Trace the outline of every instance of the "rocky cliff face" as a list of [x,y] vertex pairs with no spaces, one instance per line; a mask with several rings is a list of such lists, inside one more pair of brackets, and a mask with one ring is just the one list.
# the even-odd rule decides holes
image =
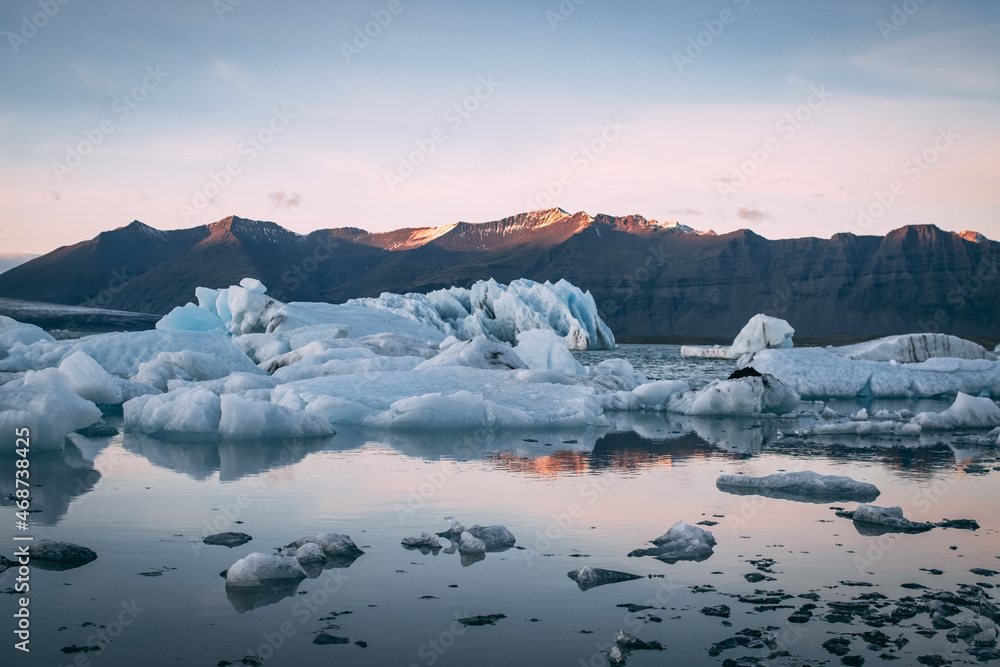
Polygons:
[[839,234],[829,239],[768,240],[747,229],[719,236],[636,217],[595,216],[550,209],[481,224],[464,223],[375,234],[354,228],[323,230],[302,236],[274,224],[232,217],[194,229],[162,232],[137,222],[72,246],[61,248],[0,275],[0,297],[161,313],[191,300],[196,286],[224,287],[246,276],[258,277],[279,300],[340,300],[389,292],[424,291],[491,278],[504,282],[523,277],[540,281],[564,278],[593,293],[604,318],[620,339],[660,336],[706,337],[730,340],[753,314],[763,313],[789,320],[802,338],[846,334],[869,336],[922,331],[951,333],[962,336],[997,336],[1000,332],[1000,244],[973,232],[955,234],[927,225],[905,227],[882,237]]

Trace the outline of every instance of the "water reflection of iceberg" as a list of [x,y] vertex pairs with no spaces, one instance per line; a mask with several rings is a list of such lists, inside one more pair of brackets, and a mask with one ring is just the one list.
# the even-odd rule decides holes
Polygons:
[[220,481],[236,481],[244,477],[295,464],[302,460],[309,454],[321,451],[350,449],[354,446],[345,440],[336,438],[247,441],[234,442],[217,440],[203,443],[166,441],[136,433],[127,433],[123,436],[122,447],[128,451],[143,457],[156,466],[185,474],[197,480],[203,480],[218,472]]
[[[246,587],[226,586],[226,594],[229,601],[237,613],[241,614],[280,602],[286,598],[297,595],[299,586],[306,580],[300,579],[278,579],[262,581],[258,586]],[[341,580],[341,574],[331,571],[349,568],[359,556],[330,559],[325,565],[318,567],[303,567],[309,580],[328,579],[322,583],[324,587],[331,581],[338,584]]]
[[[94,468],[92,461],[86,460],[74,443],[67,441],[65,449],[61,451],[40,451],[31,453],[31,477],[38,482],[31,486],[32,512],[30,522],[43,525],[55,525],[65,516],[72,501],[90,492],[101,478],[100,472]],[[0,506],[14,507],[15,503],[15,483],[13,473],[0,476]],[[15,455],[11,452],[0,453],[0,469],[15,471]]]

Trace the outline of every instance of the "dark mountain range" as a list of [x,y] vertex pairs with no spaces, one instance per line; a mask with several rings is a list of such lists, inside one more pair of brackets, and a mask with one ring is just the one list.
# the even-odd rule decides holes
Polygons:
[[829,239],[811,238],[768,240],[746,229],[722,235],[698,232],[676,223],[657,223],[638,216],[618,217],[569,213],[553,209],[523,214],[495,222],[371,233],[355,228],[327,229],[300,236],[274,223],[231,217],[209,225],[178,231],[159,231],[137,221],[83,242],[56,250],[0,274],[1,297],[162,314],[193,299],[195,286],[224,287],[248,276],[260,278],[278,300],[337,301],[389,292],[425,291],[492,278],[504,283],[522,277],[539,281],[565,279],[594,294],[602,315],[620,339],[664,337],[731,339],[751,316],[760,312],[788,319],[801,337],[870,336],[919,331],[939,331],[976,338],[1000,336],[1000,245],[974,232],[950,233],[931,225],[907,226],[882,237],[839,234]]

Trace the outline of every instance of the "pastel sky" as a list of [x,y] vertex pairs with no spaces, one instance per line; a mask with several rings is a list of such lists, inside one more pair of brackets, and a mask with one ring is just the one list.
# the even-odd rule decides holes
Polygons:
[[632,214],[723,232],[748,227],[767,237],[828,236],[840,232],[882,234],[905,224],[932,223],[953,231],[973,229],[1000,240],[1000,4],[993,0],[698,0],[613,2],[602,0],[507,0],[502,3],[414,0],[267,2],[263,0],[8,0],[0,8],[0,253],[43,253],[138,219],[162,230],[196,226],[232,215],[275,221],[297,232],[346,225],[378,230],[494,220],[534,208],[559,206],[572,212]]

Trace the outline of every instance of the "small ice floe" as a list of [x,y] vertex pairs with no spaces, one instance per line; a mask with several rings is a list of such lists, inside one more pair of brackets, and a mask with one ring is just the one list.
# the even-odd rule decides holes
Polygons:
[[67,542],[60,542],[44,539],[29,546],[30,559],[32,563],[42,569],[60,571],[78,568],[91,562],[97,558],[97,554],[91,549]]
[[611,584],[634,580],[643,578],[641,576],[623,572],[590,567],[583,567],[569,572],[567,576],[576,582],[581,591],[585,591],[595,587]]
[[664,650],[663,646],[659,641],[646,642],[641,640],[630,634],[620,630],[617,635],[614,643],[608,653],[608,660],[612,667],[622,667],[626,664],[628,656],[633,652],[641,650],[660,651]]
[[456,541],[466,529],[462,523],[458,521],[455,517],[451,516],[445,517],[445,521],[450,521],[451,525],[447,530],[437,533],[437,535],[451,540]]
[[474,525],[467,530],[471,535],[485,544],[486,551],[490,553],[507,551],[514,546],[516,542],[516,537],[503,525],[485,526]]
[[295,557],[260,553],[252,553],[238,561],[228,569],[226,576],[226,586],[236,588],[265,586],[268,582],[284,580],[291,580],[298,581],[307,578],[307,574]]
[[285,548],[299,548],[307,544],[313,543],[319,546],[325,555],[328,563],[331,567],[340,568],[348,567],[365,552],[359,548],[349,536],[336,533],[322,533],[315,536],[301,538],[290,544]]
[[468,531],[464,531],[459,537],[457,543],[457,548],[461,556],[463,566],[467,566],[479,561],[485,559],[487,550],[486,545],[483,541],[477,538]]
[[936,527],[971,530],[978,530],[979,526],[976,521],[967,519],[944,519],[939,522],[915,522],[905,518],[901,507],[883,507],[863,504],[853,511],[837,511],[838,516],[854,520],[856,528],[861,535],[876,536],[888,533],[919,533],[926,532]]
[[676,523],[663,535],[651,542],[656,546],[652,548],[634,550],[627,555],[631,557],[652,556],[664,562],[672,564],[682,560],[689,560],[700,562],[709,558],[713,553],[713,547],[717,544],[714,536],[711,532],[699,527],[681,521]]
[[224,532],[205,537],[203,543],[207,545],[220,546],[224,546],[230,548],[241,546],[252,540],[252,536],[239,532]]
[[864,360],[882,362],[894,361],[901,364],[919,363],[934,358],[951,358],[995,361],[997,357],[979,344],[955,336],[937,333],[917,333],[885,337],[859,344],[830,348],[834,353],[852,360]]
[[409,550],[419,550],[425,553],[436,552],[442,549],[442,544],[437,538],[429,533],[425,532],[418,537],[403,538],[402,542],[402,546]]
[[875,500],[881,493],[874,484],[856,481],[846,476],[824,475],[811,471],[777,473],[761,477],[756,477],[741,475],[720,475],[716,483],[717,487],[724,492],[739,495],[758,495],[774,498],[813,503],[846,502],[852,501],[866,503]]
[[947,632],[947,640],[952,643],[963,641],[967,644],[980,647],[995,646],[998,638],[998,627],[994,621],[984,616],[978,615],[967,618]]

